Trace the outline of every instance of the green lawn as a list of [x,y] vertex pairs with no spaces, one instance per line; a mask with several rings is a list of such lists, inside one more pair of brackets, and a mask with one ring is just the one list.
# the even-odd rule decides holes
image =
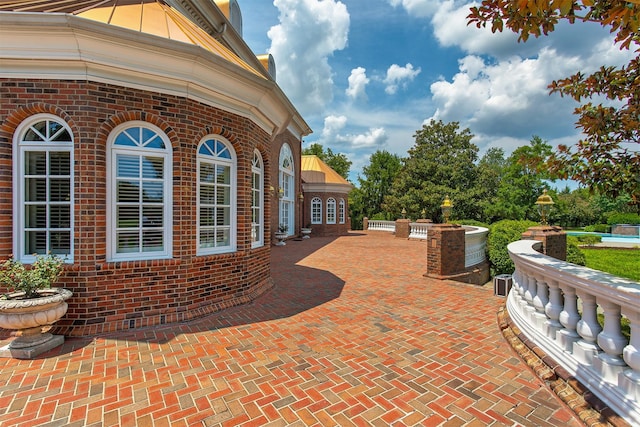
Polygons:
[[640,282],[640,250],[636,249],[632,250],[628,249],[595,249],[581,248],[585,255],[586,259],[586,266],[591,268],[609,273],[617,276],[626,278]]

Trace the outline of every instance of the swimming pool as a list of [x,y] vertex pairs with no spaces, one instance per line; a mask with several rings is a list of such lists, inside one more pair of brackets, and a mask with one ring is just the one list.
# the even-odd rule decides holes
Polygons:
[[575,236],[584,235],[592,235],[599,236],[603,239],[601,241],[604,243],[622,243],[635,244],[640,245],[640,236],[631,236],[615,234],[605,233],[588,232],[574,231],[566,231],[566,234]]

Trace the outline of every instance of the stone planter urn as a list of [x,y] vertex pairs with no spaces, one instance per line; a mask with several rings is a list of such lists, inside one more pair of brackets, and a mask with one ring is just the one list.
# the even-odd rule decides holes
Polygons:
[[16,338],[7,346],[0,348],[0,356],[22,359],[31,359],[44,352],[56,347],[64,342],[64,336],[53,335],[47,331],[51,325],[56,322],[66,314],[68,307],[66,300],[72,296],[72,292],[63,288],[50,288],[37,291],[39,297],[25,298],[24,292],[14,292],[6,295],[6,299],[0,300],[0,327],[6,329],[15,331]]
[[309,239],[311,234],[312,230],[311,228],[301,228],[301,232],[303,236],[302,238],[305,239]]
[[274,233],[275,238],[279,241],[275,244],[278,246],[283,246],[287,244],[283,241],[287,238],[287,233],[278,231]]

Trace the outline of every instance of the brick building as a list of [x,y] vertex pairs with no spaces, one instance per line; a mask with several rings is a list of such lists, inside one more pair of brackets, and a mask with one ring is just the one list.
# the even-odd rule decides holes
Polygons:
[[301,169],[303,196],[303,204],[302,215],[304,219],[303,224],[307,227],[312,228],[312,235],[323,236],[334,236],[347,234],[351,227],[348,208],[348,194],[354,186],[315,155],[302,155]]
[[300,178],[301,139],[312,131],[275,81],[272,57],[256,57],[242,39],[242,18],[236,1],[147,0],[99,1],[5,2],[0,6],[0,187],[0,260],[12,256],[29,264],[36,254],[54,253],[67,258],[68,267],[60,285],[73,291],[66,317],[56,324],[56,331],[69,335],[91,334],[186,320],[249,301],[272,286],[269,265],[272,236],[278,224],[286,221],[292,236],[303,224],[296,197],[302,190]]

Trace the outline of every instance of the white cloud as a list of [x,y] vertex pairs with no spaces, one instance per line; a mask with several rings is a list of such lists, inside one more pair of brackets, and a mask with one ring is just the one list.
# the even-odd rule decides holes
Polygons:
[[414,79],[421,71],[420,67],[414,70],[413,64],[407,63],[405,67],[402,67],[396,64],[391,65],[387,71],[386,78],[382,81],[386,84],[385,93],[392,95],[396,93],[399,87],[406,88],[407,83],[414,80]]
[[440,1],[436,0],[388,0],[389,4],[395,7],[402,6],[411,16],[420,17],[424,17],[432,15],[438,8]]
[[339,116],[333,115],[325,117],[324,123],[324,127],[322,131],[322,139],[327,140],[332,138],[336,135],[346,126],[347,122],[347,117],[343,115]]
[[341,149],[354,149],[371,148],[375,149],[384,145],[388,138],[384,127],[371,128],[361,133],[342,133],[347,126],[347,117],[342,115],[339,116],[333,115],[325,117],[324,124],[320,139],[317,142],[329,148],[334,147]]
[[367,100],[366,87],[370,80],[366,75],[366,68],[359,67],[352,70],[351,74],[348,78],[349,87],[345,91],[347,96],[352,99],[360,99]]
[[274,0],[274,5],[278,8],[280,24],[270,28],[268,35],[272,42],[269,51],[274,57],[277,68],[278,82],[289,98],[296,100],[296,105],[303,115],[320,114],[333,98],[333,85],[332,72],[328,59],[334,52],[345,48],[347,44],[350,17],[346,7],[343,3],[333,0]]

